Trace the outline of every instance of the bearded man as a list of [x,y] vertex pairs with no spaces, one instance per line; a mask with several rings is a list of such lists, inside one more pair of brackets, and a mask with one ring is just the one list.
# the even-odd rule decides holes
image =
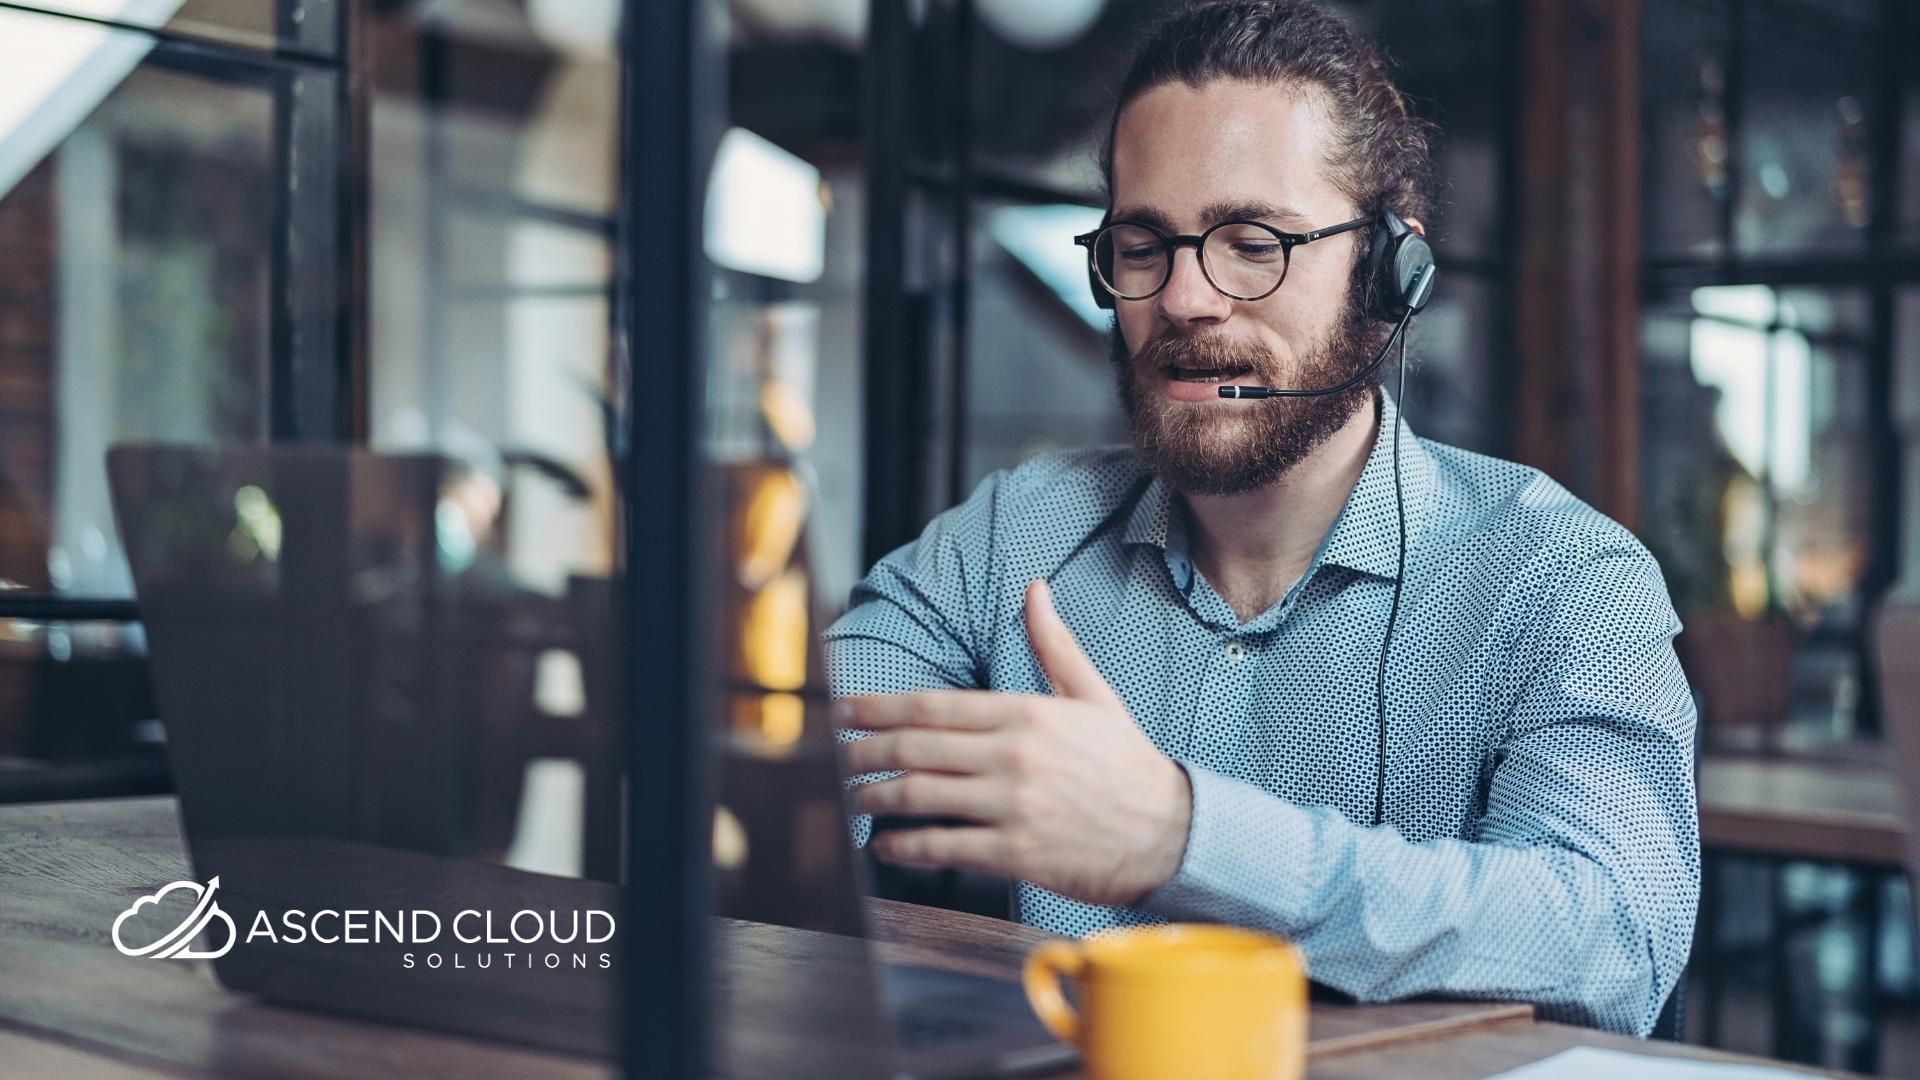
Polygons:
[[[1369,1002],[1429,994],[1534,1002],[1544,1017],[1646,1035],[1686,965],[1700,880],[1692,763],[1694,705],[1671,644],[1679,628],[1656,563],[1632,535],[1535,470],[1420,439],[1400,422],[1377,363],[1408,306],[1377,252],[1431,217],[1429,129],[1411,114],[1375,50],[1311,3],[1248,0],[1186,8],[1149,32],[1121,88],[1104,161],[1110,204],[1103,228],[1085,238],[1093,285],[1112,296],[1114,370],[1135,445],[1045,455],[994,477],[873,568],[827,635],[828,668],[858,802],[855,841],[869,842],[870,813],[907,822],[870,838],[879,859],[908,866],[969,868],[1009,877],[1019,919],[1064,935],[1166,920],[1218,921],[1270,931],[1297,942],[1316,981]],[[1221,387],[1333,389],[1340,393],[1227,401]]]

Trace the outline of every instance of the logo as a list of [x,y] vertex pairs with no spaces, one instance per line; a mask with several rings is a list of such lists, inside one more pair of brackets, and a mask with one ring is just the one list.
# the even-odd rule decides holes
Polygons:
[[[243,943],[251,949],[287,946],[366,948],[370,958],[390,958],[409,971],[415,967],[514,971],[612,968],[613,953],[590,948],[612,942],[616,932],[614,914],[601,909],[522,909],[505,914],[482,908],[465,908],[445,919],[437,910],[352,908],[286,909],[275,914],[240,900],[241,918],[250,924],[242,940],[235,920],[214,901],[222,880],[216,875],[204,886],[192,880],[175,882],[137,900],[114,920],[110,934],[115,948],[126,957],[155,959],[219,959]],[[199,950],[190,947],[218,920],[226,933],[215,949]],[[183,897],[161,906],[177,890],[192,898],[191,910],[177,920],[174,914],[187,905]],[[219,940],[217,928],[208,940]],[[418,954],[409,947],[427,947]]]
[[[233,948],[237,934],[234,922],[217,904],[213,897],[221,882],[216,875],[204,886],[192,880],[173,883],[152,894],[138,898],[132,906],[118,916],[112,926],[113,943],[122,954],[131,957],[190,959],[215,959],[223,956]],[[178,890],[186,890],[197,899],[192,911],[172,929],[141,946],[129,947],[122,938],[123,927],[132,918],[138,927],[137,915],[145,906],[158,904],[162,898]],[[187,947],[216,919],[225,925],[226,941],[213,951],[195,951]]]

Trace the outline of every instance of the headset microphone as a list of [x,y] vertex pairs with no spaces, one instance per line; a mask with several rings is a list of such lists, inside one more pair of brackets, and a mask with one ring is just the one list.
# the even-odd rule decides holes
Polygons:
[[[1218,387],[1218,393],[1221,398],[1246,400],[1282,397],[1318,397],[1340,394],[1364,382],[1380,367],[1418,309],[1410,306],[1401,314],[1388,338],[1368,365],[1349,379],[1332,387],[1317,389],[1284,389],[1233,385]],[[1421,280],[1423,286],[1432,279],[1433,267],[1430,262],[1424,269]]]

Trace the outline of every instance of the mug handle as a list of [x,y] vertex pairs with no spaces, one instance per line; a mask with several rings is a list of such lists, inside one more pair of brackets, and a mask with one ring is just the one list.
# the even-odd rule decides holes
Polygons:
[[1077,1044],[1080,1037],[1080,1017],[1063,995],[1060,979],[1076,977],[1085,967],[1085,958],[1078,943],[1067,941],[1051,941],[1042,944],[1031,953],[1024,964],[1022,982],[1031,1007],[1048,1031],[1064,1043]]

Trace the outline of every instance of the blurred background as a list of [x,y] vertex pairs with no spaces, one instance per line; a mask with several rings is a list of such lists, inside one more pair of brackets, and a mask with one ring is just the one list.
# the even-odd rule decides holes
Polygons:
[[[525,725],[557,724],[595,711],[591,622],[620,552],[617,470],[624,401],[677,356],[618,333],[617,266],[639,266],[684,209],[621,205],[621,134],[650,103],[623,95],[619,0],[36,0],[0,3],[0,688],[0,802],[169,791],[164,728],[154,711],[138,610],[108,500],[103,452],[119,439],[338,441],[446,453],[467,466],[440,541],[452,558],[484,559],[534,620],[504,646]],[[1831,849],[1714,832],[1688,1008],[1693,1040],[1896,1075],[1920,1071],[1920,1000],[1883,662],[1870,629],[1883,597],[1920,588],[1920,63],[1920,10],[1901,0],[1355,0],[1332,5],[1386,48],[1419,111],[1440,125],[1439,291],[1413,331],[1407,417],[1421,435],[1534,464],[1637,532],[1658,556],[1687,630],[1679,644],[1702,709],[1702,745],[1735,799],[1766,802],[1786,782],[1895,831]],[[1126,439],[1107,364],[1108,317],[1090,304],[1076,235],[1101,216],[1096,151],[1132,37],[1160,0],[717,0],[709,5],[726,99],[702,173],[709,282],[704,442],[722,515],[723,729],[746,750],[773,756],[799,740],[822,688],[814,640],[865,568],[992,472],[1046,449]],[[532,739],[518,786],[525,865],[592,866],[575,814],[538,810],[583,797],[605,742]],[[1005,897],[990,884],[938,877],[880,883],[898,894],[992,911]]]

